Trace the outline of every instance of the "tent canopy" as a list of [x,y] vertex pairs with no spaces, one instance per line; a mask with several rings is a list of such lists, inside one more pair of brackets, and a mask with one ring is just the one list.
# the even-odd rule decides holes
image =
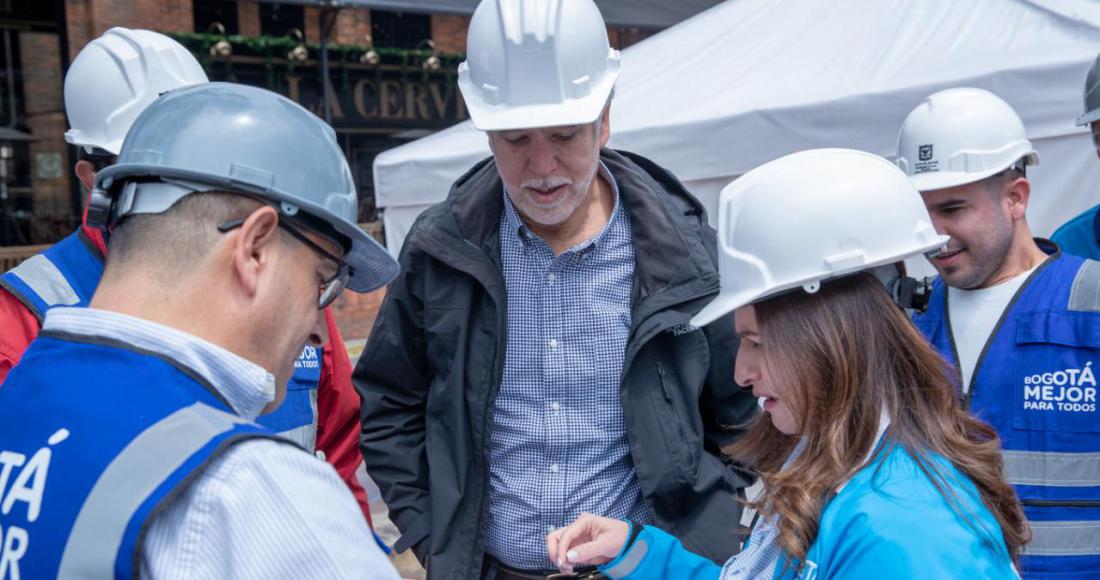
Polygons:
[[[624,51],[623,68],[612,107],[610,146],[640,153],[673,171],[713,212],[720,187],[753,167],[797,150],[819,147],[851,147],[893,158],[898,130],[907,113],[927,95],[951,86],[977,86],[999,94],[1020,113],[1043,161],[1030,175],[1034,185],[1030,218],[1036,234],[1049,234],[1058,224],[1097,201],[1090,184],[1100,182],[1100,167],[1084,130],[1073,125],[1081,110],[1084,75],[1100,48],[1100,5],[1084,0],[860,0],[826,3],[815,0],[734,0],[719,5]],[[373,164],[378,206],[387,209],[387,240],[396,251],[415,211],[445,198],[451,182],[488,152],[486,137],[467,122],[379,155]]]
[[[666,28],[686,19],[713,6],[722,0],[595,0],[608,25],[654,29]],[[416,13],[436,13],[438,12],[471,15],[481,0],[267,0],[278,3],[338,7],[357,7]],[[266,0],[249,0],[254,2]]]

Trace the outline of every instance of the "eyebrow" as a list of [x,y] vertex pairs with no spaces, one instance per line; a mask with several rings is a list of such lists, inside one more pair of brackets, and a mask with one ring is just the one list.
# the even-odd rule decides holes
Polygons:
[[932,204],[930,210],[941,210],[955,206],[967,204],[967,200],[959,198],[955,198]]

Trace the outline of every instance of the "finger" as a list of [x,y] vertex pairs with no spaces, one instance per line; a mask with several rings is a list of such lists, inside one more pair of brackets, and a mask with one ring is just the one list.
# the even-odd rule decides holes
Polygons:
[[548,557],[554,562],[556,562],[558,551],[558,546],[560,542],[559,537],[562,529],[559,529],[547,535],[546,539],[547,543],[547,549]]
[[603,535],[591,541],[574,545],[566,554],[566,561],[573,566],[591,564],[602,564],[611,560],[621,548],[614,540]]
[[591,540],[591,527],[590,520],[583,517],[559,531],[558,543],[556,552],[553,557],[554,561],[560,569],[567,573],[572,571],[572,567],[567,558],[567,553],[574,544],[586,542]]

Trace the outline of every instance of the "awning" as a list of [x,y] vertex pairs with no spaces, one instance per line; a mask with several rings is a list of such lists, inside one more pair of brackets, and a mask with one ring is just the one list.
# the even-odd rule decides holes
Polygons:
[[[724,0],[595,0],[607,24],[612,26],[657,29],[667,28],[722,2]],[[279,0],[274,3],[340,7],[368,8],[415,13],[433,13],[472,14],[480,0]],[[263,0],[245,0],[250,1],[267,1]]]

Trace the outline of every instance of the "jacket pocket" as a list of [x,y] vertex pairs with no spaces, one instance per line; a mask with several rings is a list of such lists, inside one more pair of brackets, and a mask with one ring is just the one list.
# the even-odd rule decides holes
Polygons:
[[684,395],[679,389],[671,372],[660,361],[656,361],[656,368],[661,390],[653,396],[657,421],[663,434],[670,461],[676,472],[677,480],[689,483],[693,482],[698,459],[698,454],[701,450],[701,443],[697,437],[692,437],[684,422],[693,420],[691,416],[686,412],[682,400]]
[[1100,359],[1100,316],[1090,313],[1039,312],[1022,317],[1018,323],[1012,375],[1013,409],[1013,428],[1030,431],[1073,433],[1100,433],[1100,415],[1097,410],[1098,382],[1094,362]]

